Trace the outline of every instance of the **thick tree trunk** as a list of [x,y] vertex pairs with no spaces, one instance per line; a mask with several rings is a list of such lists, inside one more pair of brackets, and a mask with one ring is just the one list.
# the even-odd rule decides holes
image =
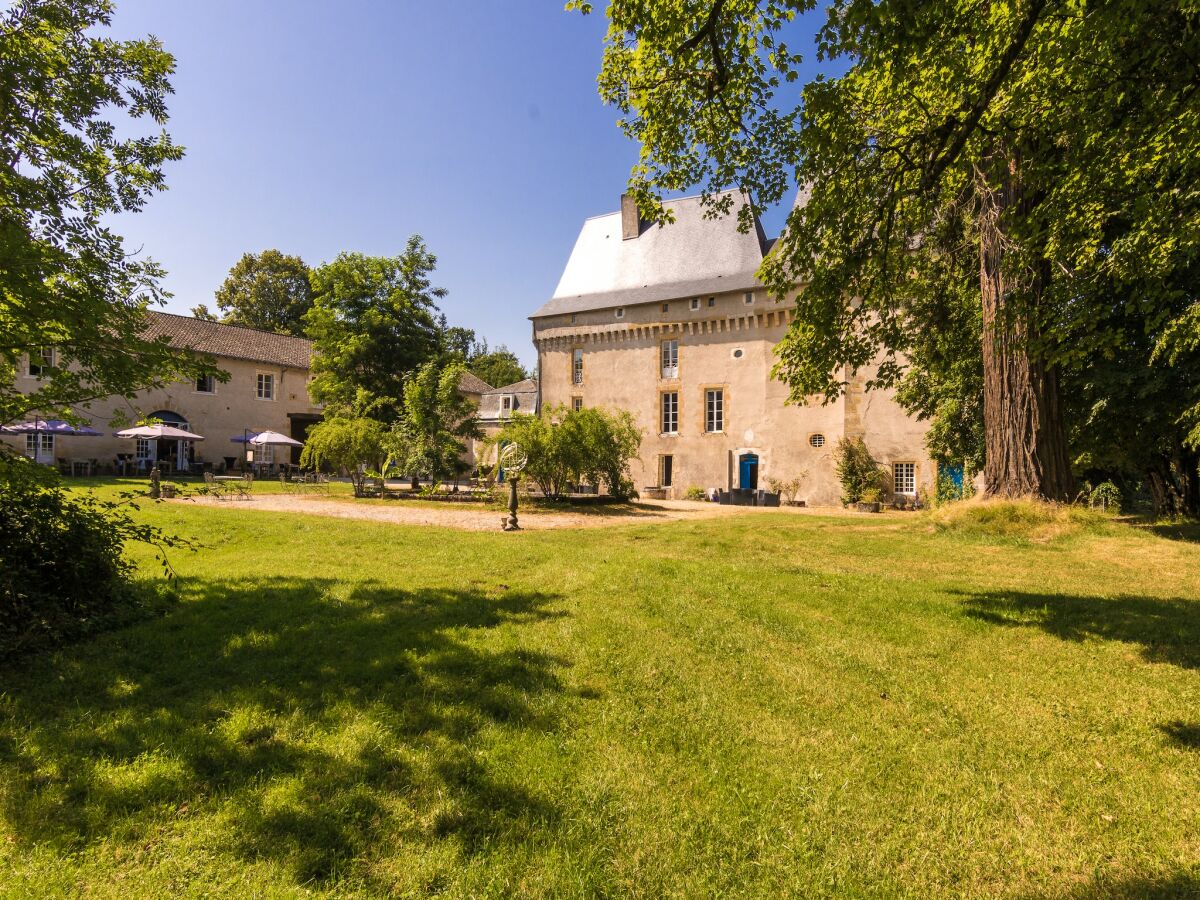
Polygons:
[[1040,359],[1036,312],[1048,275],[1043,271],[1015,276],[1004,260],[1008,241],[1004,231],[1004,213],[1022,203],[1015,164],[1007,158],[997,158],[989,173],[978,169],[976,175],[980,214],[980,277],[983,315],[982,354],[984,373],[985,495],[1004,497],[1035,496],[1053,500],[1069,500],[1073,489],[1060,402],[1057,371]]

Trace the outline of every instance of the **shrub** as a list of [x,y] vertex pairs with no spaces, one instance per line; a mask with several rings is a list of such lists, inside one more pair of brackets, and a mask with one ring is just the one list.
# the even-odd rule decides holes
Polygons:
[[938,505],[969,499],[974,495],[974,486],[966,472],[963,473],[961,487],[956,483],[947,470],[939,469],[935,490],[934,502]]
[[867,487],[862,492],[859,502],[870,504],[879,503],[882,499],[882,490],[877,487]]
[[886,474],[870,453],[861,438],[849,439],[844,438],[838,442],[836,450],[836,472],[843,488],[842,503],[847,506],[862,501],[864,492],[873,489],[881,493],[886,485]]
[[1094,509],[1101,509],[1107,512],[1119,512],[1122,506],[1123,498],[1120,490],[1112,481],[1106,481],[1093,488],[1088,497],[1089,506]]
[[683,499],[691,501],[704,501],[708,499],[704,489],[697,486],[689,486],[685,492]]
[[768,478],[767,482],[772,491],[780,495],[784,504],[794,502],[807,476],[807,471],[800,473],[797,477],[787,480],[775,478]]
[[371,472],[382,474],[386,460],[384,445],[385,435],[383,426],[374,419],[359,416],[328,418],[310,428],[301,457],[301,466],[317,468],[325,464],[347,473],[352,481],[355,497],[365,496],[365,483]]
[[164,551],[167,546],[190,546],[186,541],[166,535],[152,526],[135,523],[116,501],[101,501],[89,495],[75,496],[61,488],[55,472],[0,450],[0,661],[99,629],[134,615],[150,598],[133,580],[134,565],[123,555],[125,542],[138,541],[155,545],[166,574],[171,574]]
[[624,500],[634,495],[634,491],[629,472],[629,461],[636,455],[642,436],[631,415],[627,411],[612,412],[590,407],[573,411],[561,406],[547,410],[541,417],[516,414],[493,439],[494,444],[517,443],[529,458],[523,474],[538,485],[544,496],[551,499],[562,499],[576,483],[603,484],[610,495]]

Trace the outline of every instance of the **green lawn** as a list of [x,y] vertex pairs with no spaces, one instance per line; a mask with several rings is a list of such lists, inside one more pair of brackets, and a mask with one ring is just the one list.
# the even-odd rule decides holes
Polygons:
[[100,897],[445,895],[452,896],[1185,896],[1200,891],[1200,545],[1186,528],[1164,536],[1116,524],[1039,543],[941,531],[917,516],[815,518],[772,512],[715,520],[517,534],[469,533],[166,503],[141,514],[205,544],[198,554],[174,553],[182,601],[167,614],[0,674],[0,896],[83,894]]

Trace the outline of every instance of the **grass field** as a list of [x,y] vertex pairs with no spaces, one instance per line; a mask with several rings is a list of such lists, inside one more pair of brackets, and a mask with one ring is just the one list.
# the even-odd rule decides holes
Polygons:
[[1200,547],[1194,530],[1084,523],[1025,538],[1022,529],[960,528],[917,516],[819,518],[768,512],[726,519],[517,534],[469,533],[171,503],[140,514],[205,544],[197,554],[174,553],[180,602],[163,615],[0,674],[0,896],[192,897],[367,896],[1189,896],[1200,891]]

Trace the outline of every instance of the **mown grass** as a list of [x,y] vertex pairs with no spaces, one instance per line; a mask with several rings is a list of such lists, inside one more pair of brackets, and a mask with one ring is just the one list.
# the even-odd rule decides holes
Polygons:
[[140,514],[206,544],[199,554],[175,554],[180,602],[170,613],[0,674],[0,894],[119,896],[599,896],[1184,896],[1200,891],[1200,545],[1112,524],[1029,541],[910,516],[818,518],[771,512],[703,521],[519,534],[469,533],[171,503]]

